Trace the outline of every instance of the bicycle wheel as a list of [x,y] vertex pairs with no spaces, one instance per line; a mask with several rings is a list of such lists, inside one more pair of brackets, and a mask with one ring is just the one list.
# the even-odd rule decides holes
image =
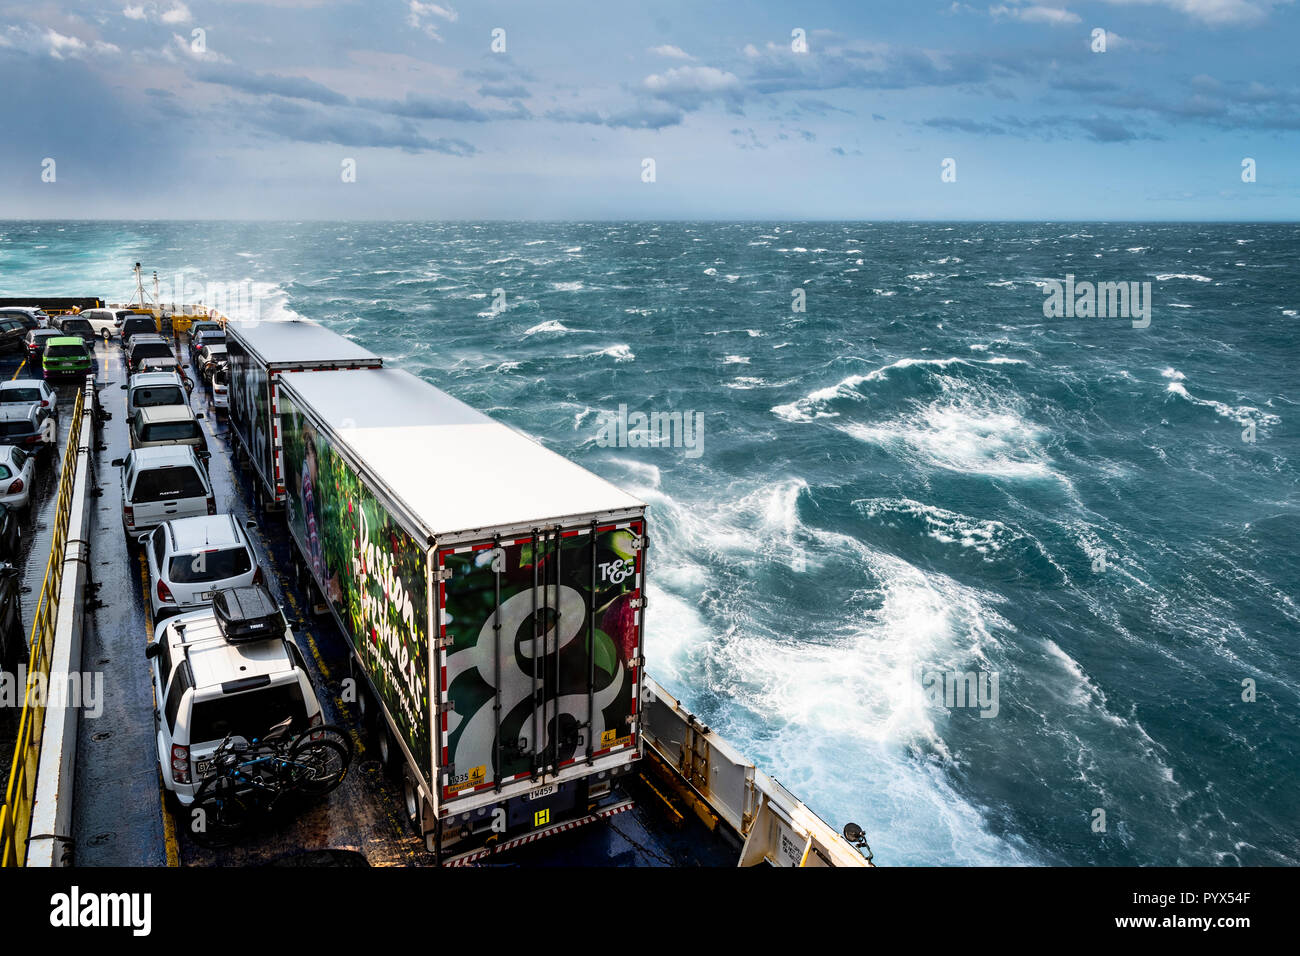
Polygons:
[[304,741],[329,740],[344,748],[349,765],[354,755],[353,740],[351,734],[342,728],[334,725],[322,725],[308,730],[299,735],[290,746],[290,750]]
[[188,812],[188,831],[194,842],[206,848],[213,849],[228,846],[236,842],[248,825],[251,815],[250,809],[236,791],[236,784],[232,778],[219,776],[207,779],[201,786]]
[[350,762],[348,753],[342,746],[333,740],[326,738],[316,740],[300,738],[292,747],[288,759],[290,763],[287,770],[290,787],[309,796],[322,796],[334,790],[345,778]]

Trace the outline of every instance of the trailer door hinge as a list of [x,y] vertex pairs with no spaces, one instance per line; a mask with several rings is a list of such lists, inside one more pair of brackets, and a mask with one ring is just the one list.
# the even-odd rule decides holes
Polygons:
[[645,543],[643,535],[632,538],[631,547],[633,551],[638,551],[643,549]]
[[638,656],[628,660],[627,663],[630,668],[641,668],[645,666],[645,660],[644,656]]
[[634,598],[630,601],[628,606],[634,609],[644,609],[647,605],[646,597],[642,596],[640,597]]
[[441,712],[450,713],[454,713],[456,709],[454,700],[450,699],[441,703],[439,708]]
[[453,571],[449,568],[439,568],[434,574],[435,581],[442,582],[449,580],[453,577]]
[[434,644],[435,649],[441,650],[452,646],[454,642],[454,638],[450,637],[442,637],[435,639]]

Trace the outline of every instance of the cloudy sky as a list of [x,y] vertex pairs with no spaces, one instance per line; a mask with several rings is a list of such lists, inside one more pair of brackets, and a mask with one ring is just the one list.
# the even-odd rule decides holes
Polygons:
[[[1300,211],[1300,5],[1283,0],[1004,0],[994,3],[856,0],[587,2],[365,0],[128,0],[76,3],[0,2],[0,218],[535,218],[1298,219]],[[1255,182],[1242,182],[1245,158],[1254,159]],[[955,182],[942,181],[944,160],[954,160]],[[643,181],[646,159],[654,161],[654,182]]]

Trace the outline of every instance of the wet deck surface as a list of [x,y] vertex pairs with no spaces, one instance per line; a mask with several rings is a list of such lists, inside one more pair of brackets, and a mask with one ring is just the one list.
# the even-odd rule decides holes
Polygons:
[[[104,700],[102,716],[82,719],[77,744],[74,860],[81,866],[262,865],[315,850],[342,849],[360,852],[372,866],[431,865],[432,859],[406,825],[395,784],[387,780],[363,744],[356,708],[341,702],[339,681],[348,674],[348,650],[333,621],[308,615],[305,595],[293,584],[290,544],[281,514],[257,514],[249,476],[240,473],[229,443],[228,422],[211,408],[209,391],[198,383],[191,400],[196,412],[203,413],[212,457],[210,470],[219,512],[233,513],[247,526],[271,588],[294,626],[327,720],[352,732],[357,751],[348,777],[338,791],[288,819],[269,821],[238,847],[213,852],[198,847],[184,834],[185,820],[164,811],[153,728],[153,695],[144,650],[152,631],[144,558],[128,550],[121,526],[118,470],[110,463],[128,452],[122,351],[114,344],[96,346],[99,402],[113,417],[103,424],[94,458],[96,485],[100,490],[91,524],[91,573],[94,581],[83,642],[83,669],[104,672]],[[734,865],[736,851],[692,818],[678,824],[635,775],[626,786],[638,803],[634,810],[493,857],[495,866],[589,865],[594,866]],[[56,453],[44,469],[25,542],[27,600],[34,605],[45,563],[58,460]],[[61,407],[70,408],[76,386],[61,388]],[[32,608],[24,604],[24,621],[29,626]],[[16,356],[5,375],[11,377],[19,364]],[[66,414],[60,424],[66,436]]]

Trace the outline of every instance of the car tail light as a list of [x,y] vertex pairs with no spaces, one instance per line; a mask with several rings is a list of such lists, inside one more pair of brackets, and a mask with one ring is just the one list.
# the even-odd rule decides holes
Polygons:
[[19,478],[13,481],[9,487],[7,493],[10,494],[16,494],[22,491],[24,487],[23,479]]
[[213,496],[209,496],[206,500],[208,515],[215,515],[216,511],[215,500]]
[[160,602],[175,603],[175,599],[164,581],[160,579],[157,586],[157,595]]
[[42,408],[43,407],[49,407],[49,403],[48,400],[42,400],[40,404]]
[[261,568],[259,565],[255,570],[252,582],[253,585],[264,585],[264,576]]
[[171,766],[173,778],[179,783],[190,784],[190,769],[189,750],[188,746],[173,745],[171,749]]

